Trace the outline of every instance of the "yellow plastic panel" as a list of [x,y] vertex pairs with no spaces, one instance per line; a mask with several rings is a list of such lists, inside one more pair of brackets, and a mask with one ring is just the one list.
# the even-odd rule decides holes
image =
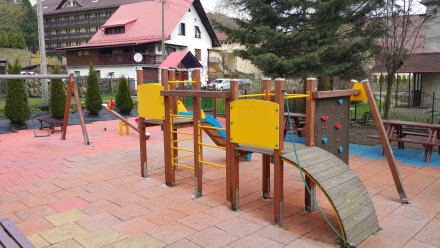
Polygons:
[[351,101],[367,101],[367,97],[365,91],[365,90],[362,83],[358,82],[353,84],[353,89],[358,89],[360,90],[360,94],[356,96],[351,96]]
[[239,100],[231,102],[231,111],[230,120],[231,142],[244,145],[262,147],[272,149],[279,149],[279,105],[276,103],[260,100]]
[[161,84],[143,84],[138,86],[138,107],[139,117],[150,119],[156,119],[165,120],[164,97],[160,95],[160,91],[164,89]]
[[[186,108],[182,102],[182,101],[179,100],[178,103],[178,113],[183,112],[188,112],[187,108]],[[201,118],[204,119],[206,118],[206,116],[203,110],[201,110]]]

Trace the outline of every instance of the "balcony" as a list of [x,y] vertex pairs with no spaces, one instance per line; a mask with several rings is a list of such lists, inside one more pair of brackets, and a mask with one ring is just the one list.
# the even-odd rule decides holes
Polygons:
[[79,39],[85,39],[87,40],[91,38],[96,32],[94,31],[92,32],[87,32],[69,33],[50,34],[45,35],[46,41],[64,40]]
[[99,26],[105,23],[110,17],[91,17],[87,19],[76,19],[64,20],[56,21],[52,20],[51,22],[44,21],[44,25],[46,29],[55,28],[61,28],[79,26],[85,26],[88,24],[91,26]]
[[[67,62],[69,66],[87,66],[90,64],[102,66],[119,65],[134,65],[135,63],[133,57],[133,53],[104,54],[100,54],[95,50],[91,50],[90,55],[86,56],[77,56],[77,51],[68,51],[67,56]],[[147,65],[153,65],[157,66],[157,65],[161,64],[162,60],[161,55],[151,54],[143,54],[143,60],[138,64]]]

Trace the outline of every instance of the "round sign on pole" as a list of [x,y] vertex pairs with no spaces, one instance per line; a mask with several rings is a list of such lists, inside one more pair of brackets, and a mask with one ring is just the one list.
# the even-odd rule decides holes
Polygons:
[[136,53],[134,56],[134,60],[137,64],[138,63],[142,62],[143,58],[142,54],[140,53]]

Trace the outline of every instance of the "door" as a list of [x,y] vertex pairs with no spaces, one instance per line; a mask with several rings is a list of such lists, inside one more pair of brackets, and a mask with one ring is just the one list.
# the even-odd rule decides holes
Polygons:
[[414,73],[413,76],[413,93],[412,102],[412,106],[416,107],[420,107],[422,102],[422,74],[420,73]]

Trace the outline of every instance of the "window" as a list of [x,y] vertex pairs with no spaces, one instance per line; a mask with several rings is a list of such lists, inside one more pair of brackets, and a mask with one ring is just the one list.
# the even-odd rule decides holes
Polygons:
[[199,38],[200,40],[201,36],[201,32],[199,27],[197,26],[195,26],[195,38]]
[[119,27],[114,27],[106,28],[105,30],[105,34],[109,35],[112,34],[118,34],[125,33],[125,27],[123,26],[117,26]]
[[77,56],[88,56],[89,54],[89,50],[78,50],[77,52]]
[[195,49],[195,56],[197,60],[201,61],[201,49]]
[[179,27],[179,31],[178,34],[181,35],[185,36],[186,35],[185,32],[185,23],[180,23]]

